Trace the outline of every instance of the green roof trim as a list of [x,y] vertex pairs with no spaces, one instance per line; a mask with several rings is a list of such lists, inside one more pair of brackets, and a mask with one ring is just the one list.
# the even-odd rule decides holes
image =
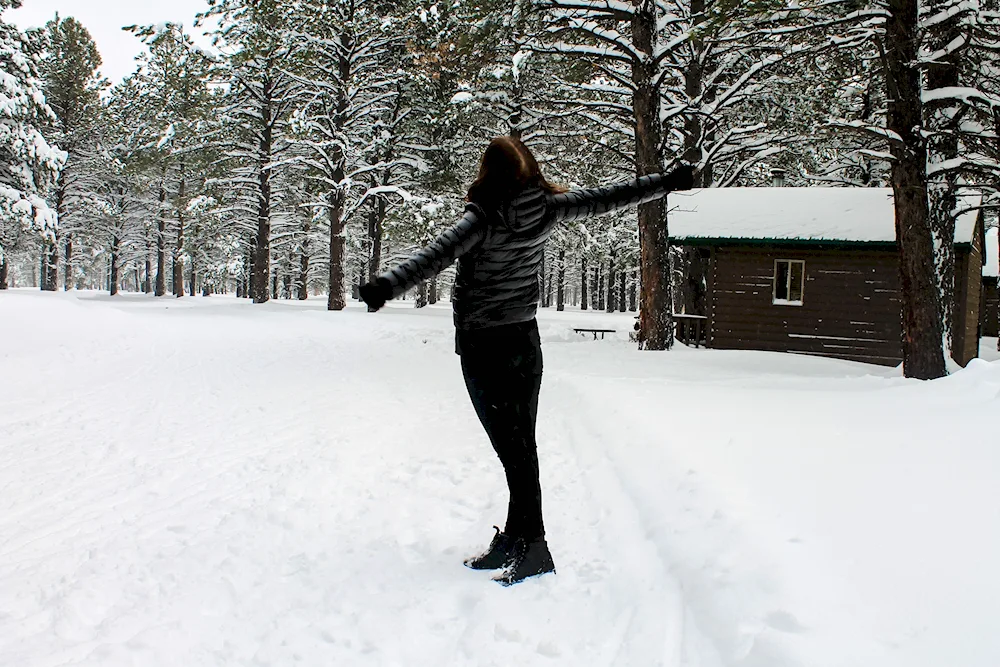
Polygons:
[[[676,237],[670,236],[667,242],[673,245],[704,246],[724,246],[728,247],[741,246],[767,247],[774,246],[793,246],[803,248],[862,248],[884,250],[896,250],[897,246],[896,242],[874,241],[861,241],[822,239],[754,238],[728,238]],[[962,249],[971,249],[971,242],[957,242],[954,247]]]

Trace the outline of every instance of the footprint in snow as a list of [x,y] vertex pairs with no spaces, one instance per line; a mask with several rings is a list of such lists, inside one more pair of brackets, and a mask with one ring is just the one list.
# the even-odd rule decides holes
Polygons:
[[799,634],[807,630],[793,615],[785,611],[778,610],[770,613],[764,619],[766,624],[773,629],[783,632],[794,634]]

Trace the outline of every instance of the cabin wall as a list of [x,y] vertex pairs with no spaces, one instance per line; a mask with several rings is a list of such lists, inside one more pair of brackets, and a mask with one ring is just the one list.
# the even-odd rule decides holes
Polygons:
[[[872,249],[804,249],[773,247],[736,246],[714,248],[712,253],[709,346],[722,349],[749,349],[803,353],[896,366],[902,359],[898,266],[896,251]],[[805,276],[802,305],[773,305],[774,263],[779,259],[805,261]]]
[[1000,335],[1000,294],[998,294],[998,279],[995,277],[983,277],[982,312],[982,336],[996,336]]

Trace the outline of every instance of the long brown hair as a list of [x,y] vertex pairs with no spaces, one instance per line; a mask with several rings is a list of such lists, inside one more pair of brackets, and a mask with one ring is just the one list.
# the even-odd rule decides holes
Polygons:
[[482,158],[478,175],[468,191],[467,201],[483,204],[496,205],[509,200],[520,191],[528,187],[537,187],[551,193],[564,192],[564,188],[549,183],[542,174],[537,161],[529,149],[518,138],[503,136],[492,139]]

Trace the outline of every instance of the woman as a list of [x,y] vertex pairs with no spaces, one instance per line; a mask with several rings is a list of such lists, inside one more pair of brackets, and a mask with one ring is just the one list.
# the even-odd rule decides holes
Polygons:
[[535,427],[542,372],[542,357],[535,315],[539,294],[537,275],[547,239],[559,223],[576,220],[655,200],[671,191],[691,188],[693,169],[684,166],[666,175],[656,174],[604,188],[568,191],[546,182],[532,153],[517,139],[502,136],[491,141],[482,158],[479,174],[468,193],[466,210],[461,220],[417,254],[361,288],[361,296],[373,311],[458,261],[453,300],[456,345],[470,399],[505,470],[510,496],[505,529],[497,530],[487,551],[464,562],[472,569],[503,569],[495,580],[507,586],[534,575],[555,571],[543,526]]

